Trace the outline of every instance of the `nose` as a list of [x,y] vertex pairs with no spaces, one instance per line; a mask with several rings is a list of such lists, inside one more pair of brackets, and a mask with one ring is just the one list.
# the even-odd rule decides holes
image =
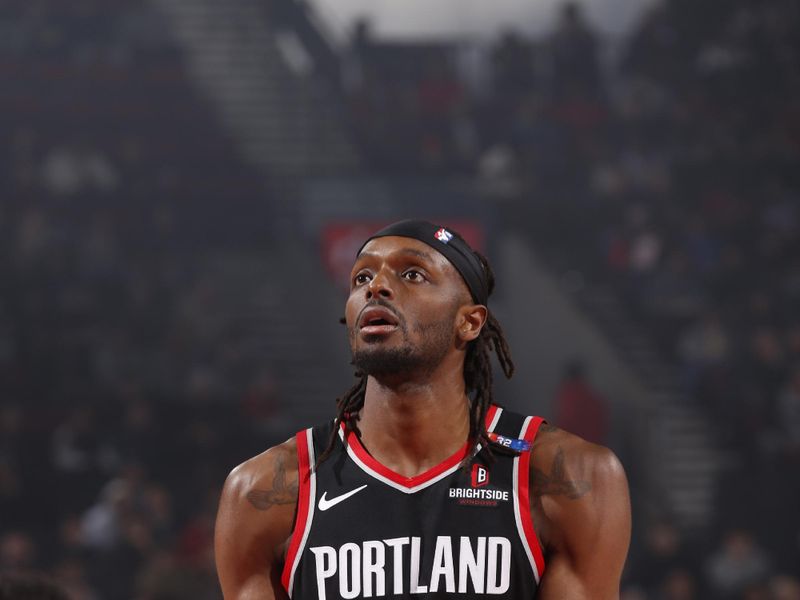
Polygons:
[[393,291],[390,285],[388,276],[381,270],[376,273],[366,288],[367,299],[380,298],[389,299],[393,298]]

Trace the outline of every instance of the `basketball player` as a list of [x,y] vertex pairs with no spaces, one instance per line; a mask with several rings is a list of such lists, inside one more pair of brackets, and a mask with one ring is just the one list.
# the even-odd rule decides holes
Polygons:
[[487,262],[453,231],[424,221],[402,221],[379,231],[362,246],[353,267],[345,321],[359,380],[338,402],[338,415],[330,423],[304,431],[235,468],[226,481],[218,513],[215,544],[219,577],[226,600],[371,598],[535,598],[545,600],[609,600],[619,597],[619,582],[630,538],[630,507],[625,473],[614,453],[547,424],[541,418],[516,415],[493,404],[490,350],[494,350],[507,377],[514,369],[502,331],[487,305],[495,280]]

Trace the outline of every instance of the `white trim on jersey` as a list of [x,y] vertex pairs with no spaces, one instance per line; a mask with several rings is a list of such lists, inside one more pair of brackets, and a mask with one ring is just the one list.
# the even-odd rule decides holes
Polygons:
[[305,524],[305,528],[292,565],[288,588],[287,592],[290,598],[292,597],[294,580],[295,574],[301,558],[311,529],[316,503],[316,474],[314,469],[315,459],[312,430],[310,427],[306,432],[308,450],[309,470],[309,489],[308,512]]
[[[521,542],[529,559],[537,585],[540,583],[540,575],[531,549],[524,531],[521,516],[521,509],[519,499],[519,466],[520,456],[518,455],[513,460],[513,489],[514,515],[518,533]],[[527,416],[524,421],[518,436],[520,439],[524,438],[527,429],[533,417]],[[527,506],[525,510],[531,510]]]
[[497,406],[494,416],[492,420],[489,424],[487,428],[487,432],[493,432],[498,423],[502,413],[503,413],[503,409]]
[[[345,444],[348,454],[355,464],[361,468],[366,473],[376,479],[397,490],[407,494],[411,494],[426,488],[447,477],[456,471],[461,467],[460,462],[432,478],[412,487],[405,486],[394,481],[376,471],[362,461],[356,453],[351,444]],[[503,411],[501,407],[496,407],[495,414],[486,432],[492,432],[497,424]],[[340,439],[345,443],[344,429],[340,428],[339,433]],[[475,451],[480,451],[481,447],[479,444]]]

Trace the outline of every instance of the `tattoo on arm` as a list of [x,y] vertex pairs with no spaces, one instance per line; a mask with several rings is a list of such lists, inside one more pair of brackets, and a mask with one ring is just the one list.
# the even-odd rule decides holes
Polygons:
[[298,483],[296,479],[291,480],[287,480],[287,473],[285,456],[280,453],[276,459],[275,472],[272,483],[272,488],[268,490],[254,489],[248,492],[246,496],[251,505],[258,510],[265,511],[275,505],[282,505],[295,503],[298,495]]
[[533,476],[531,484],[533,491],[536,496],[543,496],[547,495],[554,496],[565,496],[570,499],[576,499],[580,498],[591,491],[592,487],[590,481],[576,480],[567,480],[564,465],[564,450],[559,446],[554,457],[550,473],[547,474],[538,469],[534,468],[532,474]]

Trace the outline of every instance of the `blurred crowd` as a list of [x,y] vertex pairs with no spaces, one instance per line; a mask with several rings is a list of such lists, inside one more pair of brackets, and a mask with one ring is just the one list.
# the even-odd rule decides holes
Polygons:
[[[607,229],[606,261],[634,310],[651,328],[668,356],[682,368],[684,386],[715,425],[719,443],[728,453],[730,465],[721,484],[717,527],[726,549],[706,574],[716,593],[732,595],[752,585],[747,597],[765,597],[757,583],[766,571],[800,574],[800,424],[800,142],[800,7],[790,1],[761,4],[737,2],[711,6],[699,19],[708,26],[703,32],[675,7],[658,10],[633,42],[626,64],[629,74],[663,96],[659,107],[640,116],[667,134],[663,140],[642,140],[640,154],[666,176],[657,186],[643,189],[647,197],[660,199],[644,209],[641,200],[628,199],[618,225]],[[673,34],[685,39],[677,49]]]
[[[540,41],[510,31],[495,42],[482,69],[469,51],[446,44],[389,44],[374,40],[365,22],[357,29],[343,69],[354,134],[377,172],[470,176],[489,197],[502,200],[513,221],[556,265],[582,269],[585,277],[611,283],[669,360],[680,365],[685,388],[718,426],[717,436],[731,458],[718,517],[704,540],[676,528],[669,515],[638,521],[624,589],[625,600],[747,599],[796,600],[800,597],[800,200],[800,8],[793,0],[669,1],[655,6],[613,64],[602,58],[603,44],[576,4],[565,5],[555,32]],[[270,372],[246,346],[243,332],[214,317],[229,308],[213,260],[239,253],[268,252],[255,211],[264,210],[262,180],[244,166],[210,110],[189,84],[179,53],[159,16],[135,0],[12,0],[0,6],[0,74],[16,83],[0,93],[0,179],[5,187],[0,208],[0,380],[0,570],[44,569],[57,576],[76,600],[218,598],[210,543],[217,497],[228,468],[275,442],[270,424],[280,412],[279,391]],[[578,427],[584,399],[605,419],[601,400],[571,380],[562,418]]]
[[242,332],[223,325],[227,306],[213,261],[252,245],[264,231],[240,208],[257,205],[263,193],[262,179],[242,165],[225,134],[214,128],[215,116],[190,85],[178,48],[166,34],[163,17],[134,0],[85,0],[66,4],[57,0],[13,0],[0,6],[0,72],[6,84],[0,97],[0,177],[3,199],[0,205],[0,270],[3,282],[0,313],[0,571],[47,570],[58,578],[73,600],[219,598],[212,556],[212,531],[219,489],[230,467],[276,441],[260,426],[276,412],[272,377],[255,355],[242,357]]
[[173,402],[161,400],[158,407],[142,399],[130,398],[124,408],[111,398],[106,406],[75,406],[62,417],[5,406],[0,414],[2,447],[0,477],[0,512],[3,526],[0,535],[0,572],[20,572],[37,569],[47,569],[75,600],[150,598],[218,598],[213,560],[213,524],[220,485],[231,462],[241,456],[239,423],[230,424],[215,411],[184,410]]

